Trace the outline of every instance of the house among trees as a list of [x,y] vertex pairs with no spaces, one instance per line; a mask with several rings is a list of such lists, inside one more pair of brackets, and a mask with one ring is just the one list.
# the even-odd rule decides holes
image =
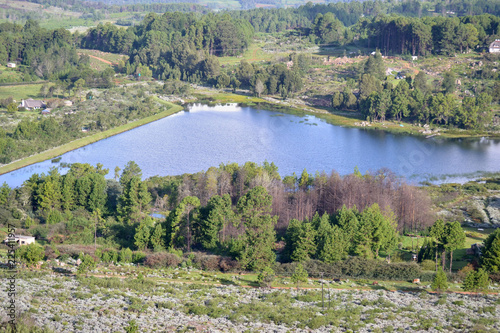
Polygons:
[[[35,243],[35,237],[30,236],[18,235],[14,235],[14,241],[20,245],[28,245],[34,243]],[[9,242],[9,238],[5,238],[4,241],[4,243],[8,243]]]
[[7,63],[7,67],[10,68],[15,68],[16,67],[16,63],[10,62],[11,63]]
[[19,105],[20,109],[22,107],[26,109],[27,110],[34,110],[42,108],[45,108],[46,106],[44,102],[39,100],[35,100],[30,98],[26,100],[22,100],[21,104]]
[[500,53],[500,39],[496,39],[495,41],[490,44],[489,48],[489,52],[492,53]]

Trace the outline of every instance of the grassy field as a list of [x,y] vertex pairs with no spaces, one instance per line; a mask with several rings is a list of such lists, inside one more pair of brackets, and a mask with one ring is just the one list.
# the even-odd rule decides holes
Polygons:
[[65,153],[98,141],[132,129],[148,123],[168,116],[183,110],[184,107],[163,101],[162,102],[163,104],[169,107],[169,109],[152,116],[141,119],[109,130],[91,135],[84,138],[78,139],[60,146],[46,151],[11,163],[0,167],[0,174],[2,174],[21,168],[25,166],[51,159]]
[[[485,229],[481,231],[476,228],[465,227],[466,237],[464,247],[453,251],[453,262],[452,267],[453,271],[458,271],[469,263],[474,257],[471,255],[467,255],[466,251],[470,248],[472,244],[477,243],[483,243],[484,241],[495,229]],[[418,238],[417,237],[401,236],[401,242],[403,250],[403,257],[409,259],[411,253],[418,253],[417,241],[420,248],[423,244],[426,237],[422,237]],[[447,260],[447,268],[449,265],[448,258]],[[414,246],[415,251],[411,251]],[[440,253],[439,258],[440,260]]]
[[33,84],[20,85],[6,86],[0,86],[0,99],[4,99],[10,96],[12,96],[14,100],[19,101],[22,99],[32,98],[36,99],[37,98],[43,98],[40,94],[40,90],[43,84],[41,83],[37,83]]
[[218,58],[220,65],[228,66],[229,65],[237,65],[242,61],[253,62],[270,61],[277,57],[282,56],[286,56],[290,53],[286,52],[280,53],[276,53],[264,52],[262,49],[265,43],[254,43],[250,45],[247,51],[244,52],[242,56],[222,57]]
[[121,60],[127,60],[127,56],[125,55],[116,54],[107,52],[103,52],[98,50],[82,49],[77,49],[78,54],[79,53],[93,56],[98,57],[105,60],[113,63],[117,63]]

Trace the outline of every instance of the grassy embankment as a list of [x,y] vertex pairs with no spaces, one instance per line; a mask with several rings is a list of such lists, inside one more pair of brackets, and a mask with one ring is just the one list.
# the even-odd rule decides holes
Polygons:
[[168,116],[183,110],[182,106],[177,105],[157,99],[156,100],[169,108],[155,115],[131,122],[127,124],[102,132],[98,133],[79,139],[70,142],[60,146],[48,150],[11,163],[0,167],[0,174],[2,174],[36,163],[51,159],[73,150],[129,130],[160,119]]

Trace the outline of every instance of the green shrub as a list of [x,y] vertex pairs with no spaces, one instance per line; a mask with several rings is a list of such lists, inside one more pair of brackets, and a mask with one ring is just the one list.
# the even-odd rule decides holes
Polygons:
[[312,329],[317,329],[321,327],[325,326],[330,323],[329,322],[325,316],[316,316],[307,323],[307,326]]
[[424,260],[420,263],[422,270],[427,271],[434,271],[436,265],[434,261],[430,260]]
[[119,261],[123,263],[131,263],[132,261],[132,252],[129,248],[125,248],[120,251],[120,257]]
[[135,320],[131,320],[128,322],[128,326],[124,328],[126,332],[127,333],[135,333],[139,332],[139,329],[137,323],[136,324]]
[[49,214],[48,214],[46,222],[50,225],[59,223],[63,221],[63,216],[59,210],[57,210],[53,209],[55,210],[50,210]]
[[434,277],[434,279],[431,285],[431,289],[434,290],[439,291],[437,292],[446,291],[448,288],[447,277],[441,267],[440,267]]
[[132,257],[132,262],[137,264],[138,263],[142,263],[146,257],[146,254],[144,252],[140,251],[134,251]]
[[28,245],[19,247],[16,251],[16,256],[27,263],[29,265],[33,265],[42,260],[43,260],[45,253],[45,251],[43,247],[35,243],[33,243]]

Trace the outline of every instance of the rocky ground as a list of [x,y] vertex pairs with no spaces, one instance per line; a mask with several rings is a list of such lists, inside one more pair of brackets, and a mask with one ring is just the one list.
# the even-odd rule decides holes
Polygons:
[[453,218],[457,220],[462,220],[465,225],[473,227],[497,228],[500,227],[500,194],[496,191],[491,191],[495,194],[476,196],[472,196],[465,201],[458,205],[447,209],[441,210],[438,214],[444,217]]
[[[20,312],[28,312],[40,327],[47,326],[57,332],[123,332],[133,319],[138,327],[138,332],[182,332],[186,331],[211,332],[340,332],[350,331],[363,332],[421,331],[498,332],[500,328],[500,299],[499,295],[430,294],[426,292],[395,292],[382,289],[374,291],[324,289],[324,310],[322,304],[321,290],[304,290],[245,288],[236,286],[212,286],[193,284],[168,283],[153,279],[82,278],[45,275],[34,278],[21,278],[17,280],[16,308]],[[0,293],[1,299],[8,299],[3,289]]]

